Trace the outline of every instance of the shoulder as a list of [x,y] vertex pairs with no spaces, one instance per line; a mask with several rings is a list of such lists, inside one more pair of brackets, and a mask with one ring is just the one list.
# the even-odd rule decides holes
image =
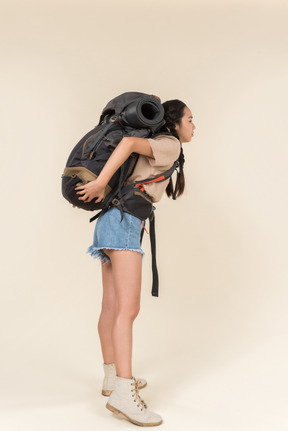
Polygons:
[[180,152],[181,145],[179,140],[175,137],[171,135],[160,135],[160,134],[156,136],[151,138],[147,138],[150,143],[151,147],[155,146],[163,148],[163,150],[167,151]]
[[152,162],[154,166],[164,166],[168,165],[173,164],[175,160],[179,157],[181,146],[180,141],[175,137],[171,135],[159,135],[152,138],[148,138],[153,154],[154,161],[149,163],[152,164]]
[[167,147],[166,148],[166,149],[171,148],[176,148],[180,150],[181,145],[179,140],[175,137],[171,135],[164,134],[162,135],[160,134],[158,135],[148,139],[151,145],[151,143],[155,143],[159,145]]
[[180,141],[174,136],[170,134],[158,134],[156,135],[151,137],[150,139],[156,140],[160,140],[163,141],[163,140],[167,141],[174,142],[180,145]]

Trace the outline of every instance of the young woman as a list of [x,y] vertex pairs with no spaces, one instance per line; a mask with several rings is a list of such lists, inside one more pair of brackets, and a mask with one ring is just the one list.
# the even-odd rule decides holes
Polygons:
[[[162,418],[157,414],[148,410],[147,406],[139,394],[139,390],[148,384],[144,379],[134,379],[132,371],[132,331],[133,323],[140,310],[141,275],[142,258],[143,252],[140,245],[140,236],[142,228],[141,220],[126,212],[122,221],[120,212],[117,208],[113,207],[100,216],[96,224],[93,245],[87,250],[91,255],[102,260],[102,272],[103,292],[102,309],[99,321],[98,328],[104,364],[104,376],[102,395],[111,395],[105,407],[117,414],[122,413],[132,423],[142,426],[150,426],[162,424]],[[124,137],[111,155],[98,178],[85,185],[76,188],[80,201],[89,202],[94,199],[98,202],[104,198],[105,187],[114,173],[132,153],[138,153],[139,157],[133,173],[127,182],[132,182],[151,177],[169,169],[182,152],[182,143],[191,141],[195,127],[190,109],[182,102],[176,99],[163,103],[166,123],[159,132],[169,132],[169,134],[159,134],[153,138]],[[166,188],[167,195],[171,196],[173,192],[173,186],[170,179],[161,183],[148,184],[144,186],[145,190],[154,202],[159,202]],[[177,174],[176,197],[184,192],[184,172]]]

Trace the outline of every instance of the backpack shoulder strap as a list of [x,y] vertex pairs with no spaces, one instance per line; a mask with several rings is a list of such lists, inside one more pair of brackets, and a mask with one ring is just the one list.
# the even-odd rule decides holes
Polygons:
[[146,184],[158,182],[162,182],[170,178],[174,171],[178,168],[179,164],[179,159],[177,159],[174,163],[172,167],[166,171],[152,178],[149,178],[147,179],[134,182],[133,184],[135,187],[140,186]]

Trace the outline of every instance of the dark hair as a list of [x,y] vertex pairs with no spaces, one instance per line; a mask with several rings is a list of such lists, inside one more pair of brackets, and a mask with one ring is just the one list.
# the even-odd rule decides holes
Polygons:
[[[172,99],[174,100],[169,100],[163,103],[164,111],[165,111],[164,118],[166,122],[162,129],[163,132],[165,128],[171,135],[175,137],[180,141],[179,137],[175,128],[176,124],[180,125],[184,114],[184,109],[187,105],[181,101],[177,99]],[[183,150],[181,144],[181,150],[179,160],[179,170],[177,170],[177,176],[176,180],[175,189],[173,184],[172,177],[170,177],[170,180],[166,188],[166,193],[168,197],[173,197],[173,200],[183,194],[185,186],[185,179],[183,169],[184,161],[184,157]]]

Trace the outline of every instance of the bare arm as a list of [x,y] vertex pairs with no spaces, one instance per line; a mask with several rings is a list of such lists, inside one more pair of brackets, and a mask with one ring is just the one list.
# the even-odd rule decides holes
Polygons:
[[84,186],[80,186],[74,189],[79,191],[76,194],[81,195],[78,199],[88,202],[97,197],[96,202],[100,202],[104,197],[104,191],[106,186],[111,178],[117,170],[132,153],[137,153],[148,157],[153,158],[153,153],[148,140],[144,138],[130,137],[124,137],[120,142],[111,155],[96,180],[90,182]]

